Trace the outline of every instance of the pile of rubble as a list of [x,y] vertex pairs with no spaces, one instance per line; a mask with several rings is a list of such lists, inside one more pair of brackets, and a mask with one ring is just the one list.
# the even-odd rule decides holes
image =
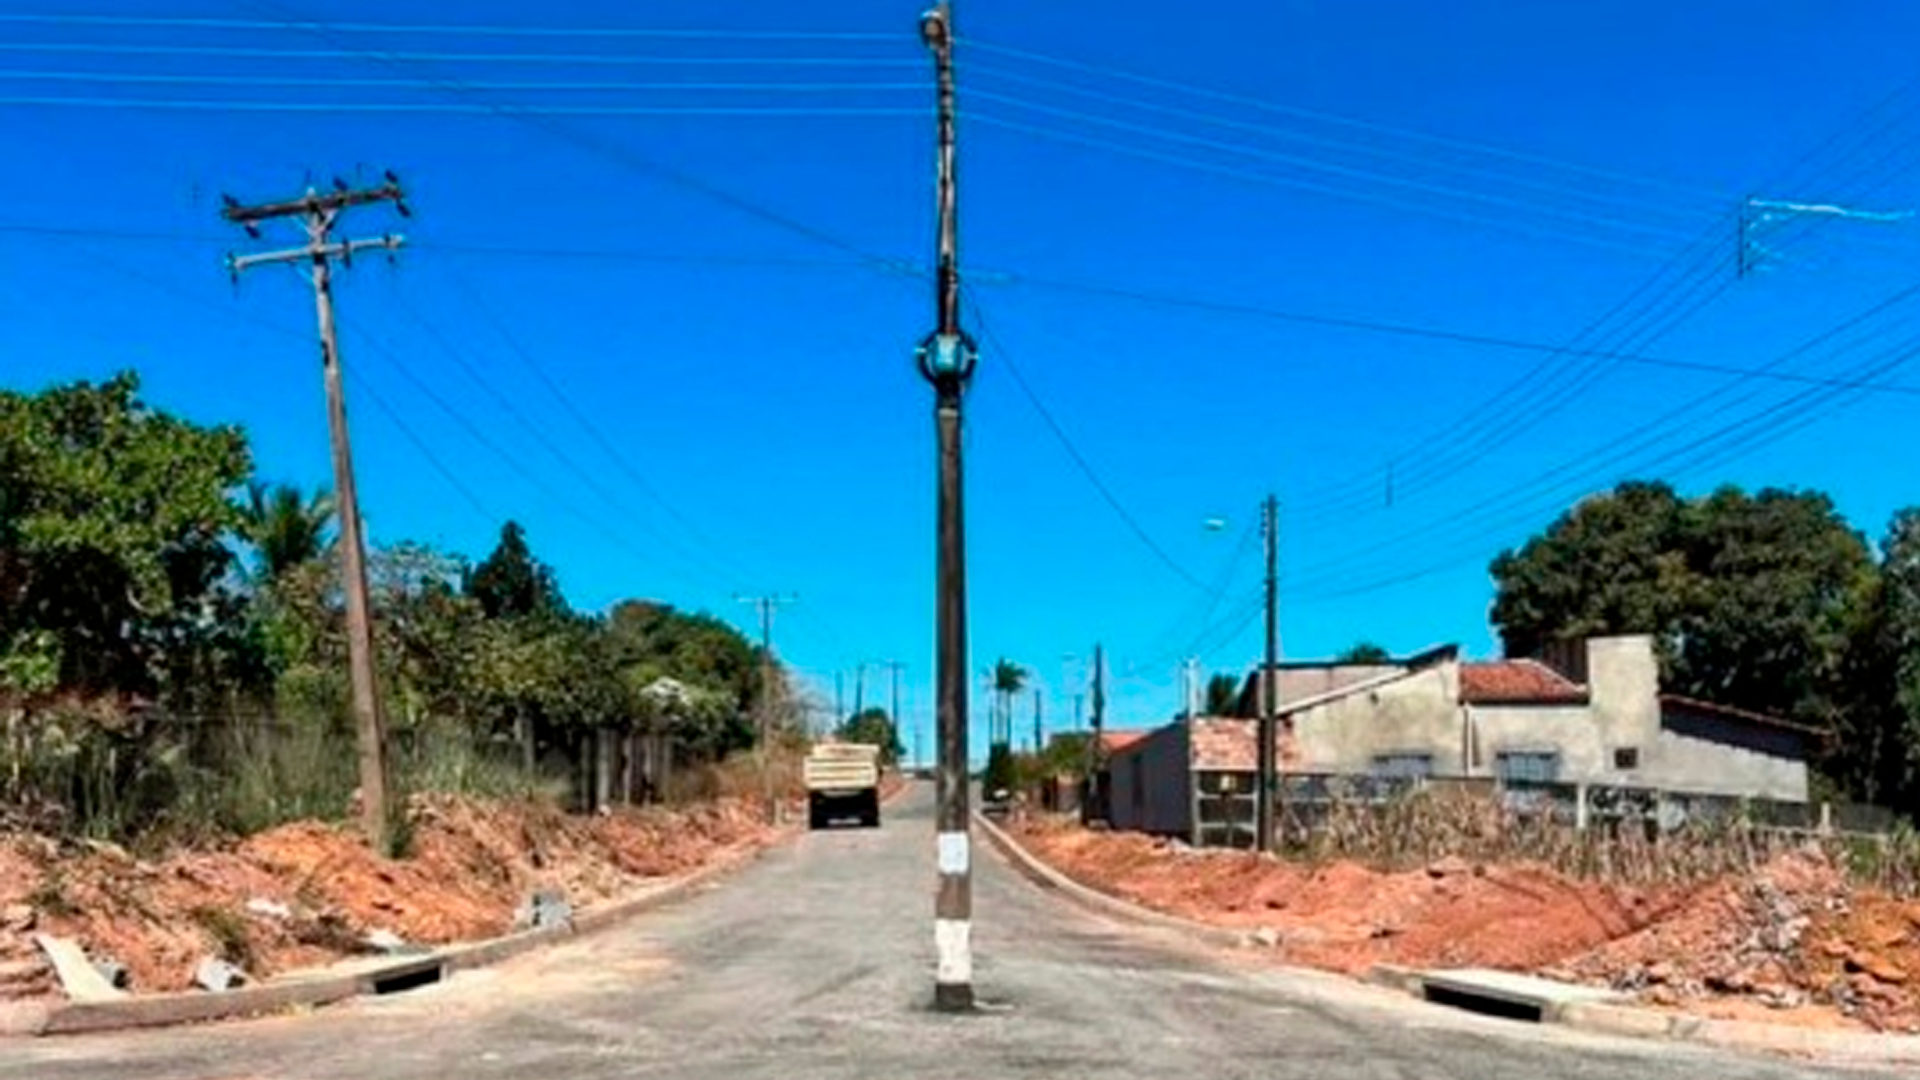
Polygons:
[[1730,999],[1749,1001],[1770,1010],[1795,1011],[1811,1006],[1829,1007],[1841,1017],[1878,1030],[1920,1031],[1920,901],[1905,902],[1849,888],[1835,867],[1810,852],[1779,859],[1749,879],[1711,885],[1673,916],[1562,965],[1568,975],[1631,993],[1652,1004],[1676,1007]]
[[1747,878],[1660,889],[1636,889],[1574,879],[1537,865],[1479,865],[1445,857],[1416,872],[1385,872],[1345,861],[1310,866],[1230,851],[1194,851],[1178,843],[1132,834],[1089,831],[1059,822],[1035,821],[1021,825],[1023,845],[1082,883],[1185,918],[1243,929],[1285,961],[1356,973],[1380,963],[1425,967],[1494,967],[1610,987],[1654,1005],[1741,1017],[1759,1013],[1784,1021],[1920,1033],[1920,900],[1905,901],[1852,887],[1836,867],[1815,851],[1789,853]]
[[726,852],[763,843],[772,835],[753,806],[729,799],[674,809],[650,808],[586,816],[565,814],[549,803],[418,797],[409,805],[410,855],[397,860],[374,855],[349,828],[314,822],[295,823],[210,849],[181,850],[145,859],[112,844],[55,839],[36,833],[0,833],[0,1002],[58,992],[49,955],[77,955],[106,981],[139,992],[218,989],[359,954],[390,953],[485,937],[566,920],[575,909],[618,897],[647,881],[688,871]]

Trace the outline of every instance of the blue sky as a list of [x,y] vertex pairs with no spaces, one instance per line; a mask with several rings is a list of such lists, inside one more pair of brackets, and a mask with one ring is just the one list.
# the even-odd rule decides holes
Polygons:
[[[1585,493],[1648,474],[1696,491],[1720,482],[1820,487],[1870,536],[1914,497],[1909,392],[1851,392],[1818,379],[1920,382],[1891,349],[1916,331],[1904,297],[1821,348],[1787,351],[1915,284],[1920,223],[1755,214],[1750,274],[1733,273],[1743,197],[1893,212],[1920,206],[1920,90],[1909,85],[1920,10],[1898,3],[1214,3],[1200,17],[1149,4],[1057,5],[961,0],[962,232],[972,325],[988,341],[967,414],[974,667],[1005,654],[1035,668],[1053,722],[1070,712],[1094,641],[1109,649],[1113,724],[1155,723],[1174,710],[1177,658],[1240,671],[1258,655],[1256,505],[1281,495],[1285,652],[1315,657],[1367,637],[1403,651],[1446,640],[1491,653],[1486,562]],[[410,250],[354,265],[339,289],[360,482],[372,536],[484,555],[504,518],[520,519],[578,606],[646,595],[752,624],[735,593],[797,592],[775,628],[780,651],[824,691],[863,660],[904,659],[906,719],[925,731],[932,666],[932,437],[929,395],[909,361],[933,314],[925,282],[874,260],[925,264],[931,244],[929,74],[910,3],[846,0],[805,6],[463,4],[458,22],[586,33],[454,33],[442,4],[177,4],[175,14],[258,21],[323,16],[328,29],[13,21],[0,36],[0,105],[14,166],[0,177],[0,381],[24,388],[136,366],[155,405],[248,428],[263,473],[313,486],[329,478],[306,287],[287,271],[254,271],[235,290],[220,257],[249,243],[217,221],[218,194],[274,198],[314,181],[398,169],[412,191],[412,221],[368,210],[345,223],[356,236],[404,227]],[[1733,368],[1768,366],[1801,382],[1337,327],[1114,297],[1112,290]],[[1140,540],[1077,466],[1022,389],[1015,371],[1164,558]],[[107,2],[0,11],[141,15]],[[368,33],[353,22],[426,24],[416,33]],[[713,35],[613,34],[608,30],[713,29]]]

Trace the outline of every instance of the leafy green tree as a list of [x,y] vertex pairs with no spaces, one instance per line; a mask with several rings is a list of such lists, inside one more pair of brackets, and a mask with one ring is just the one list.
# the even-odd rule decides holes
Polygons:
[[1881,572],[1856,607],[1844,671],[1845,698],[1835,726],[1827,772],[1845,791],[1877,805],[1904,807],[1920,817],[1920,507],[1897,513],[1881,546]]
[[1225,717],[1233,715],[1238,706],[1240,680],[1232,673],[1220,672],[1210,676],[1206,685],[1204,703],[1206,715],[1216,717]]
[[326,553],[330,546],[328,534],[335,508],[332,496],[323,489],[305,497],[297,487],[285,484],[270,486],[257,480],[247,484],[247,498],[242,509],[240,534],[256,554],[255,577],[264,584],[277,581],[293,568],[314,561]]
[[843,740],[880,746],[883,763],[890,764],[897,762],[906,752],[899,738],[895,725],[885,710],[877,707],[870,707],[850,718],[842,724],[837,733]]
[[232,426],[201,427],[149,407],[138,397],[138,377],[125,372],[97,385],[83,381],[34,394],[0,391],[0,642],[57,664],[57,685],[83,693],[163,694],[182,691],[194,679],[245,677],[253,666],[245,641],[235,634],[240,602],[222,586],[233,558],[223,540],[240,522],[228,495],[246,479],[250,464],[244,436]]
[[1685,502],[1663,484],[1632,483],[1581,503],[1520,549],[1503,553],[1491,565],[1497,588],[1491,615],[1510,655],[1531,655],[1552,642],[1613,633],[1655,634],[1666,683],[1682,693],[1824,725],[1833,724],[1853,608],[1875,573],[1865,544],[1821,493],[1764,490],[1751,495],[1729,486],[1705,498]]
[[1336,656],[1335,662],[1346,664],[1379,664],[1391,662],[1392,657],[1388,650],[1373,641],[1361,641],[1351,646]]
[[467,578],[465,591],[477,601],[488,618],[514,618],[558,615],[566,609],[553,570],[534,558],[527,543],[524,530],[517,522],[509,521],[502,528],[500,539],[493,552],[473,568]]

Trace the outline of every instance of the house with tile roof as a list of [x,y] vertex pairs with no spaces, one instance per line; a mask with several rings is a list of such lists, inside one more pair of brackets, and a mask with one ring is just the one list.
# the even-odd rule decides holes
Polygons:
[[1276,692],[1278,760],[1284,773],[1370,776],[1405,782],[1454,777],[1513,787],[1542,783],[1581,784],[1804,803],[1808,795],[1808,761],[1816,749],[1817,732],[1781,719],[1662,692],[1652,637],[1632,634],[1573,642],[1544,657],[1464,661],[1453,645],[1370,665],[1290,662],[1249,676],[1234,717],[1194,718],[1158,730],[1109,758],[1113,826],[1182,835],[1194,832],[1204,800],[1250,791],[1257,750],[1256,721],[1264,692]]

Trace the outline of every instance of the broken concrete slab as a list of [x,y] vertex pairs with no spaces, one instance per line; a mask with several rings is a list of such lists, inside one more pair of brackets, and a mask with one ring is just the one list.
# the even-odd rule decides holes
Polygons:
[[569,925],[573,919],[572,907],[563,894],[555,890],[536,890],[515,911],[513,928],[520,931],[545,929]]
[[407,948],[407,943],[392,931],[382,928],[375,928],[367,933],[363,939],[364,944],[375,951],[390,954],[399,952]]
[[116,1001],[128,996],[121,987],[124,983],[124,967],[118,965],[120,976],[117,986],[112,972],[104,973],[89,959],[79,945],[69,940],[44,933],[35,935],[35,942],[47,957],[69,999],[78,1002]]
[[252,914],[277,920],[291,919],[293,913],[289,905],[268,899],[255,897],[248,900],[244,908]]
[[194,984],[204,990],[212,992],[224,992],[247,984],[249,978],[237,967],[220,958],[208,957],[201,960],[195,971]]

